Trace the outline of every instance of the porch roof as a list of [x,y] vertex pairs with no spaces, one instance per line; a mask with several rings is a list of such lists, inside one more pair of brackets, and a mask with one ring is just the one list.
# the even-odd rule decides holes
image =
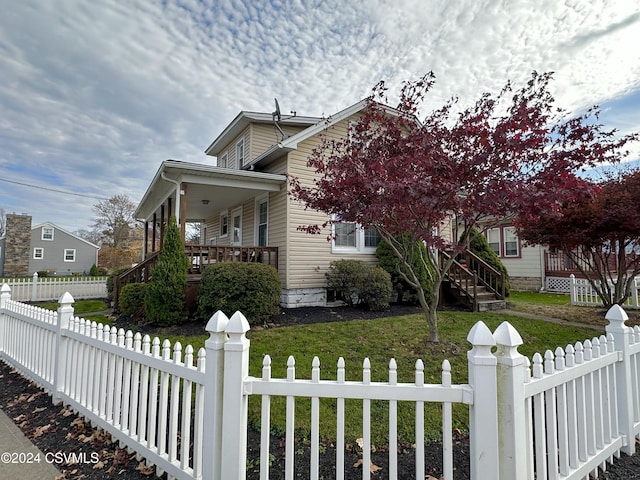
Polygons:
[[164,160],[160,166],[136,210],[135,218],[149,221],[155,212],[159,215],[161,206],[166,204],[170,197],[177,212],[165,212],[166,216],[175,215],[179,217],[176,202],[176,192],[179,184],[186,183],[186,190],[182,196],[181,202],[186,202],[186,221],[200,221],[212,215],[217,211],[232,207],[263,193],[280,191],[286,180],[286,176],[253,171],[232,169],[202,164],[198,164],[173,160]]

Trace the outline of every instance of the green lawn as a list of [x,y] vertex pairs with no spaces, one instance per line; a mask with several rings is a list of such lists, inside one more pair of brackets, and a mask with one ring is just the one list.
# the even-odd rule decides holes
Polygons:
[[[426,324],[421,315],[414,315],[374,320],[351,321],[277,328],[249,332],[250,346],[250,375],[260,377],[264,355],[269,354],[272,360],[272,378],[286,378],[286,363],[290,354],[296,359],[296,378],[310,379],[312,358],[317,355],[321,364],[321,379],[335,380],[338,357],[345,358],[347,380],[362,380],[362,363],[365,357],[370,358],[372,381],[388,381],[388,361],[394,357],[398,366],[398,382],[414,382],[415,361],[420,358],[425,364],[425,383],[441,383],[441,363],[448,358],[452,367],[452,383],[467,383],[467,352],[471,346],[466,340],[469,330],[480,319],[492,330],[507,319],[520,333],[524,342],[519,351],[530,358],[535,352],[542,352],[599,335],[601,331],[586,327],[568,326],[495,313],[440,312],[439,316],[440,344],[429,343]],[[388,402],[374,401],[372,405],[372,436],[374,445],[387,444]],[[362,436],[362,401],[346,400],[346,440],[351,442]],[[409,444],[414,442],[414,405],[400,402],[399,407],[399,433],[401,440]],[[321,438],[335,439],[336,401],[327,399],[321,401]],[[432,440],[441,438],[441,407],[437,404],[425,404],[425,439]],[[301,438],[308,438],[310,430],[310,399],[296,399],[296,433]],[[285,419],[284,398],[272,398],[272,431],[278,435],[284,433]],[[454,427],[466,432],[468,423],[468,407],[457,405],[454,409]],[[255,426],[259,426],[261,399],[252,395],[249,405],[249,420]],[[206,336],[192,337],[170,337],[171,342],[180,341],[182,345],[191,344],[195,350],[204,345]]]
[[[112,321],[108,316],[100,313],[96,314],[92,312],[102,312],[107,310],[110,306],[103,300],[79,300],[74,302],[73,306],[74,308],[74,315],[79,316],[88,320],[107,325],[111,325]],[[57,311],[59,304],[58,302],[39,302],[34,304],[45,309]]]

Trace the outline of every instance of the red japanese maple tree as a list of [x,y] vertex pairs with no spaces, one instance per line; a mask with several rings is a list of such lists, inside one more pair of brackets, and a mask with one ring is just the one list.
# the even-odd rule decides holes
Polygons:
[[[444,259],[437,251],[444,248],[459,250],[468,248],[470,229],[486,230],[497,221],[526,212],[530,218],[557,211],[584,186],[575,173],[604,161],[617,161],[629,137],[618,138],[591,119],[597,116],[597,108],[570,119],[564,110],[554,108],[554,100],[548,88],[552,74],[534,74],[526,85],[514,92],[509,83],[496,95],[485,93],[471,106],[456,114],[453,100],[419,120],[419,107],[435,80],[433,73],[403,85],[398,107],[387,107],[386,88],[382,81],[375,87],[358,121],[350,127],[348,138],[333,141],[327,137],[308,159],[308,166],[316,171],[312,184],[291,176],[292,196],[310,208],[328,214],[329,220],[323,225],[306,225],[299,228],[316,234],[333,221],[354,222],[364,227],[374,226],[404,264],[406,281],[416,289],[429,326],[430,341],[438,341],[437,314],[440,286],[454,261],[454,255]],[[411,266],[407,235],[414,241],[424,241],[429,248],[425,262],[432,286],[428,296]],[[455,236],[446,226],[457,225]]]
[[519,220],[519,230],[521,237],[532,243],[543,244],[560,249],[589,282],[607,308],[615,304],[623,304],[631,294],[634,283],[634,278],[640,274],[640,212],[638,208],[640,204],[640,169],[622,171],[617,177],[608,179],[583,192],[581,196],[566,202],[556,214],[529,218],[523,216]]

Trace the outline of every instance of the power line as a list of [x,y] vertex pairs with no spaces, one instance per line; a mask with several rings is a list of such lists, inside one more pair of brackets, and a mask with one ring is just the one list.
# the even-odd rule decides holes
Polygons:
[[19,185],[38,189],[45,190],[57,193],[95,199],[100,200],[108,200],[107,198],[84,194],[60,190],[47,187],[40,186],[26,183],[0,178],[0,181]]

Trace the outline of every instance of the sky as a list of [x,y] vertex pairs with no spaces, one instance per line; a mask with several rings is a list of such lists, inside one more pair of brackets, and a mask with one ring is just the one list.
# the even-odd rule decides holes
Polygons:
[[[284,114],[294,109],[299,115],[328,116],[368,96],[376,83],[384,79],[392,96],[405,80],[414,80],[433,70],[437,83],[424,102],[424,114],[456,95],[463,106],[472,104],[483,92],[497,93],[508,80],[521,86],[533,72],[555,71],[551,88],[558,105],[576,114],[597,103],[602,108],[601,122],[624,133],[640,131],[640,2],[627,0],[312,0],[270,1],[248,0],[62,0],[0,0],[0,210],[32,215],[34,225],[49,221],[71,232],[91,229],[94,219],[93,205],[116,194],[127,194],[136,203],[140,201],[162,161],[168,159],[214,165],[216,160],[203,154],[206,147],[241,110],[272,112],[276,96]],[[640,159],[640,147],[631,156]]]

